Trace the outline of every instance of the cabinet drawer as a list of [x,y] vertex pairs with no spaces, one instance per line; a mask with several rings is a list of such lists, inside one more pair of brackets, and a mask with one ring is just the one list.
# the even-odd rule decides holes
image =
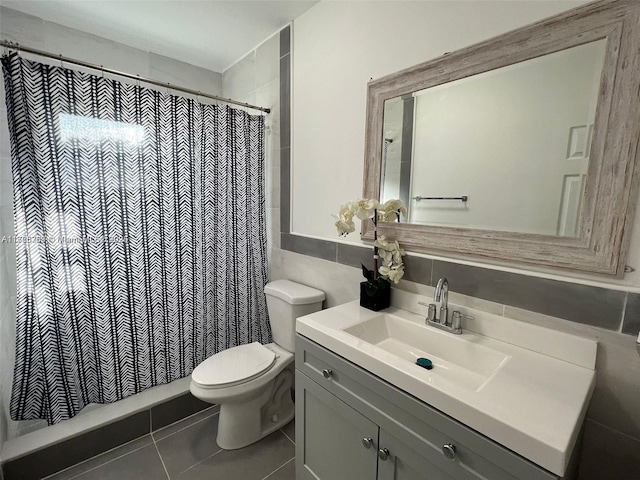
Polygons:
[[[390,433],[404,444],[454,478],[467,479],[516,480],[558,480],[556,476],[461,423],[341,357],[302,336],[296,335],[296,369]],[[454,461],[446,458],[442,451],[443,445],[455,445],[456,454]]]
[[[327,355],[329,351],[325,350],[303,337],[298,335],[296,341],[295,368],[317,383],[334,394],[340,396],[339,393],[345,393],[348,395],[357,395],[357,392],[352,391],[354,380],[350,375],[352,371],[350,366],[344,359],[333,354]],[[342,363],[337,359],[342,359]]]

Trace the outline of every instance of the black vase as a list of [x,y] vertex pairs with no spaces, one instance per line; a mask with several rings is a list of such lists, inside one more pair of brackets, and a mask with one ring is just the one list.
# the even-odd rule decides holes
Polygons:
[[390,307],[391,286],[389,282],[385,280],[379,280],[377,281],[365,281],[360,283],[360,306],[374,311],[378,311]]

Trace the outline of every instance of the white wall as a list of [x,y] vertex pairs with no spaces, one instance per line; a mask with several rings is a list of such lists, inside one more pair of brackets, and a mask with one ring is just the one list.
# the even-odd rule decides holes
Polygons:
[[[586,3],[582,1],[485,1],[376,2],[320,2],[293,22],[292,214],[292,233],[338,241],[330,214],[335,213],[341,204],[362,197],[366,87],[369,79],[385,75]],[[451,301],[598,340],[597,389],[589,409],[581,479],[629,478],[629,472],[640,472],[637,462],[640,446],[640,364],[633,337],[452,293]],[[277,249],[272,258],[272,278],[287,278],[325,290],[329,307],[358,297],[357,284],[361,278],[359,269]],[[600,277],[582,277],[518,267],[510,271],[640,292],[640,271],[618,280],[604,280]],[[640,213],[637,213],[628,264],[640,267]],[[432,288],[404,281],[398,287],[430,296]],[[353,234],[346,240],[359,244],[358,235]]]
[[[291,233],[332,240],[338,240],[330,215],[336,212],[341,204],[361,197],[365,137],[366,87],[369,79],[377,78],[434,58],[580,5],[587,1],[470,1],[409,2],[399,1],[321,2],[296,19],[293,26],[292,209]],[[640,211],[639,207],[632,235],[628,264],[637,268],[636,272],[614,279],[529,267],[516,267],[516,271],[531,274],[640,292]],[[360,243],[355,234],[346,238],[349,243]]]
[[[133,48],[99,37],[4,8],[0,8],[0,38],[10,40],[34,48],[52,52],[119,70],[215,94],[221,94],[222,75],[190,64]],[[10,420],[8,412],[14,360],[16,287],[15,248],[13,244],[0,244],[0,450],[4,441],[46,425],[45,421],[32,421],[14,422]],[[11,167],[6,110],[4,99],[4,83],[0,82],[0,237],[13,235],[13,220]],[[162,397],[164,391],[160,388],[154,392],[150,401]]]

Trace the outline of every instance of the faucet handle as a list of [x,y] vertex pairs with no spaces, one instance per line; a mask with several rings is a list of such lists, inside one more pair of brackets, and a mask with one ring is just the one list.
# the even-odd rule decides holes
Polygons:
[[432,303],[428,305],[428,312],[427,321],[436,322],[437,322],[436,313],[436,304]]
[[452,323],[451,325],[453,329],[460,329],[461,327],[461,319],[463,318],[466,320],[474,320],[474,317],[462,313],[458,311],[454,311],[452,314]]
[[452,328],[457,330],[461,328],[461,313],[458,311],[454,311],[452,315]]
[[428,307],[428,310],[427,321],[436,322],[437,322],[436,315],[436,304],[432,303],[418,302],[419,305],[422,305]]

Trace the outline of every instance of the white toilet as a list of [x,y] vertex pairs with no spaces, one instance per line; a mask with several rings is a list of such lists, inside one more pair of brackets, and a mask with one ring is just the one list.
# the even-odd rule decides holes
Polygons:
[[267,284],[264,288],[274,343],[263,345],[257,342],[228,349],[211,356],[195,368],[191,376],[190,391],[196,397],[206,402],[220,405],[217,442],[220,447],[227,450],[242,448],[257,441],[291,421],[294,416],[294,405],[292,400],[295,323],[298,317],[320,310],[325,296],[322,291],[287,280],[277,280]]

